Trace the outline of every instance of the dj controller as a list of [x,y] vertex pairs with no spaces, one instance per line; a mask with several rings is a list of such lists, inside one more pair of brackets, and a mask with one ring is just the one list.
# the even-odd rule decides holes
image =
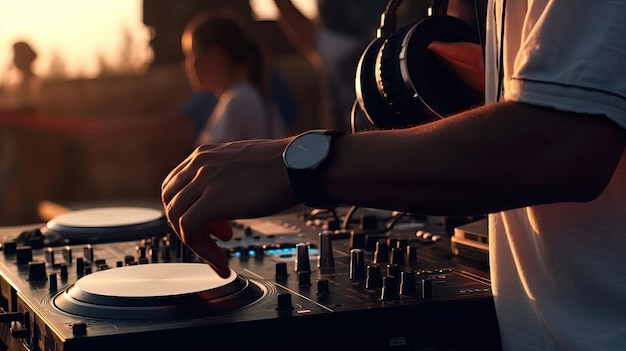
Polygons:
[[147,208],[115,207],[71,211],[43,224],[0,228],[0,238],[3,242],[0,258],[0,338],[5,349],[16,351],[181,350],[448,350],[497,350],[501,347],[487,270],[480,262],[463,261],[450,253],[450,230],[438,219],[363,208],[348,208],[332,211],[303,208],[270,217],[232,221],[234,239],[217,243],[228,256],[231,273],[228,278],[221,278],[179,241],[160,211]]

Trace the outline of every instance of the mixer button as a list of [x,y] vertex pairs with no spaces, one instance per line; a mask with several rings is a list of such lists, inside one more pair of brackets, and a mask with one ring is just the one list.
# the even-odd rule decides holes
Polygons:
[[78,277],[80,277],[84,275],[85,271],[85,263],[83,258],[81,257],[80,257],[76,259],[76,273]]
[[64,261],[68,264],[71,264],[72,262],[72,250],[70,246],[65,246],[62,252],[63,257]]
[[18,246],[16,249],[16,256],[17,264],[28,264],[33,259],[32,252],[32,248],[29,246]]
[[60,277],[62,280],[66,280],[68,277],[68,268],[67,264],[64,263],[60,265]]
[[47,279],[45,262],[41,261],[32,261],[28,263],[29,282],[30,281],[44,281]]
[[29,246],[30,246],[34,249],[42,249],[44,246],[44,240],[42,234],[41,236],[41,232],[39,232],[39,235],[34,237],[29,238],[28,241]]
[[7,256],[12,255],[16,253],[17,243],[14,241],[7,241],[9,242],[4,242],[2,247],[4,255]]
[[76,322],[72,324],[72,334],[76,336],[82,336],[87,334],[87,324],[84,322]]
[[146,246],[144,245],[139,245],[141,246],[137,246],[136,249],[138,253],[138,257],[141,258],[146,258]]
[[51,273],[49,276],[49,291],[52,292],[56,292],[58,288],[57,278],[56,273]]
[[50,247],[48,247],[44,249],[44,253],[45,261],[49,262],[51,265],[55,265],[55,255],[54,250]]
[[83,254],[84,260],[86,260],[88,262],[93,262],[94,258],[93,251],[93,247],[89,244],[87,244],[83,249]]
[[134,257],[135,256],[130,255],[126,255],[124,258],[124,264],[127,265],[128,265],[135,260]]

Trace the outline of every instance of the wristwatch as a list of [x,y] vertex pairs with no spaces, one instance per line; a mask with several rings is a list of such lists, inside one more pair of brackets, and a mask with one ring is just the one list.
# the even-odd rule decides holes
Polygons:
[[332,155],[332,147],[334,139],[347,134],[345,132],[319,129],[305,132],[293,138],[283,151],[283,160],[289,176],[292,187],[296,195],[305,205],[315,208],[324,208],[333,207],[331,201],[325,196],[321,190],[319,175],[320,171]]

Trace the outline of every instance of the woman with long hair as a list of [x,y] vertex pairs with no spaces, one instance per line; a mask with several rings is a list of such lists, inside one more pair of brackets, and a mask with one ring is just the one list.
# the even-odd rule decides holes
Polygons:
[[195,91],[210,91],[218,98],[217,104],[196,143],[199,144],[250,139],[276,138],[285,136],[286,130],[270,95],[269,82],[269,66],[262,47],[247,33],[243,25],[232,13],[220,13],[212,14],[204,12],[194,17],[186,27],[182,37],[182,46],[185,56],[185,66],[189,81]]

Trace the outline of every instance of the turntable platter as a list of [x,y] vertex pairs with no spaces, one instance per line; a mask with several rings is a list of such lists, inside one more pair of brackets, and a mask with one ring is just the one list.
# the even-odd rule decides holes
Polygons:
[[90,274],[81,278],[74,284],[53,298],[54,306],[64,312],[85,317],[111,319],[155,319],[185,317],[184,318],[208,316],[242,307],[253,303],[260,299],[267,292],[263,286],[237,274],[233,270],[228,278],[220,278],[211,267],[202,263],[157,263],[153,264],[138,265],[109,269]]
[[165,234],[169,227],[162,211],[153,208],[133,207],[103,207],[72,211],[58,215],[48,222],[46,226],[48,231],[70,240],[90,243],[141,239],[157,234]]

